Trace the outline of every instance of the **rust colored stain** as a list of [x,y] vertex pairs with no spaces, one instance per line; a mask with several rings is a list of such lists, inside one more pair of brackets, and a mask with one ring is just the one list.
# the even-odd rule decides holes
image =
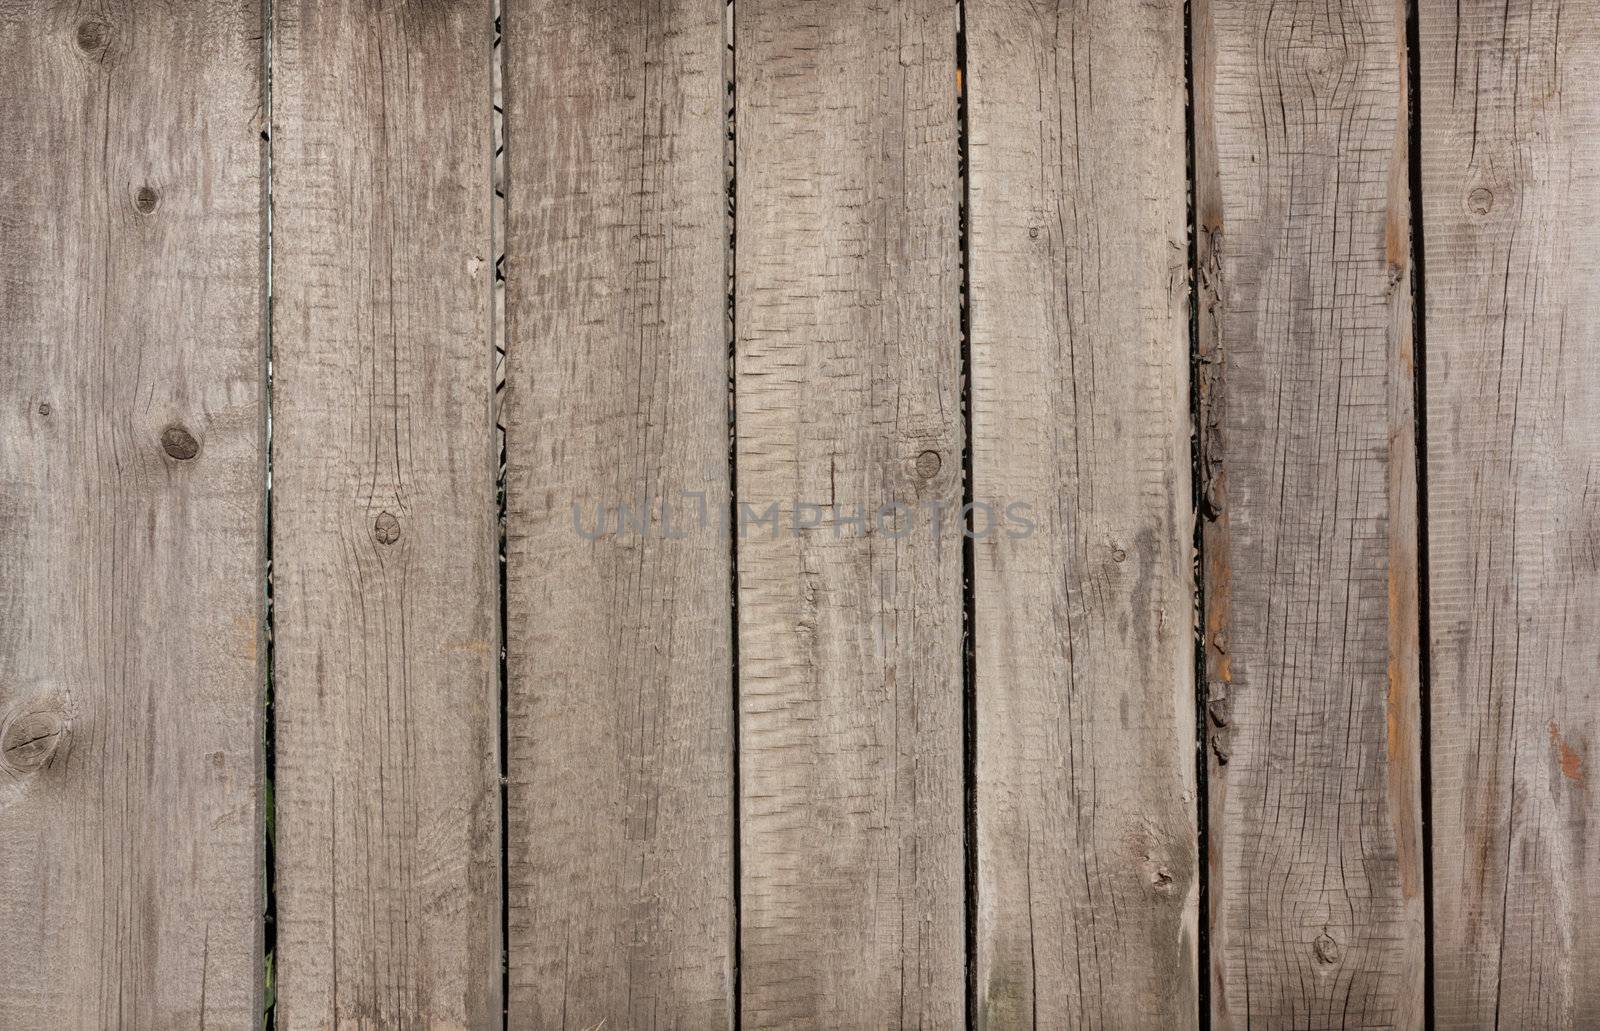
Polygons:
[[1388,581],[1389,621],[1389,658],[1387,669],[1386,717],[1389,794],[1394,819],[1397,859],[1401,874],[1403,898],[1409,900],[1420,896],[1422,877],[1420,819],[1414,785],[1420,777],[1417,759],[1417,677],[1421,655],[1417,635],[1415,571],[1411,556],[1403,546],[1396,548],[1392,541]]
[[1207,641],[1214,679],[1227,683],[1232,683],[1231,658],[1220,642],[1225,639],[1231,612],[1231,568],[1229,558],[1224,548],[1213,544],[1212,553],[1208,556],[1206,585],[1207,589]]
[[1552,746],[1555,751],[1558,764],[1562,773],[1568,780],[1581,784],[1585,780],[1581,769],[1582,757],[1561,737],[1556,721],[1551,721],[1548,726]]

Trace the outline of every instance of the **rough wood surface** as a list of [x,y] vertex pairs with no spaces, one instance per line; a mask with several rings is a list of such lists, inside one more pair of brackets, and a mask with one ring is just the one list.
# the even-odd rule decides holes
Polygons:
[[262,663],[262,213],[260,121],[260,7],[254,1],[193,6],[0,1],[0,482],[0,1028],[248,1027],[259,1022],[261,899],[257,764]]
[[[961,1022],[965,999],[963,942],[962,617],[959,193],[954,9],[934,0],[791,2],[760,0],[738,5],[736,21],[738,163],[736,359],[738,493],[758,516],[776,502],[783,514],[777,530],[749,521],[739,549],[743,1019],[750,1027],[953,1027]],[[877,525],[877,510],[893,502],[907,507]],[[866,525],[845,523],[860,507]]]
[[[729,506],[726,286],[724,0],[662,0],[654,2],[534,0],[509,6],[506,26],[508,185],[507,306],[510,1026],[514,1028],[729,1028],[734,1021],[732,647],[730,541],[719,517]],[[594,539],[597,507],[607,511],[608,532]]]
[[1196,1025],[1198,937],[1194,723],[1193,549],[1188,372],[1188,271],[1183,3],[1109,5],[973,0],[967,4],[967,70],[970,77],[973,438],[975,497],[1002,513],[1008,504],[1027,504],[1034,532],[1010,524],[975,544],[978,874],[977,984],[979,1025],[990,1028],[1181,1027]]
[[1423,899],[1417,718],[1416,534],[1403,3],[1393,2],[1262,4],[1249,0],[1208,0],[1195,6],[1195,75],[1201,301],[1202,462],[1205,481],[1212,1017],[1215,1027],[1420,1027],[1423,1017]]
[[277,721],[278,1009],[281,1028],[497,1028],[501,1019],[495,514],[492,404],[489,59],[492,39],[490,5],[297,1],[275,6],[273,30],[274,541]]
[[1513,4],[1427,0],[1420,13],[1427,310],[1427,462],[1432,680],[1432,799],[1437,1027],[1580,1028],[1600,1024],[1600,852],[1594,846],[1600,802],[1590,783],[1600,731],[1598,537],[1600,523],[1593,468],[1600,451],[1600,258],[1592,228],[1600,203],[1600,17],[1551,0]]

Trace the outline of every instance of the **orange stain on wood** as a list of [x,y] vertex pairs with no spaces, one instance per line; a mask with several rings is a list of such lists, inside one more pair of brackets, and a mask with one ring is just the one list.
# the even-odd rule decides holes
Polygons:
[[1417,634],[1415,568],[1405,548],[1391,549],[1388,582],[1389,606],[1389,660],[1387,666],[1386,737],[1390,802],[1393,809],[1398,864],[1401,872],[1403,898],[1410,900],[1420,896],[1422,876],[1420,825],[1415,788],[1419,775],[1416,744],[1419,703],[1417,692],[1420,652]]
[[1558,764],[1562,773],[1568,780],[1578,783],[1585,781],[1581,768],[1582,758],[1560,734],[1558,726],[1552,719],[1549,724],[1549,733],[1552,747],[1555,751]]
[[254,615],[241,615],[234,618],[236,632],[242,641],[242,651],[245,657],[252,663],[257,661],[259,653],[259,623]]

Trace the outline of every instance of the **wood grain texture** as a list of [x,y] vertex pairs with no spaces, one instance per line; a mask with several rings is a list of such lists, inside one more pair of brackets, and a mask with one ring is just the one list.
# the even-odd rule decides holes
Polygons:
[[975,497],[999,511],[1022,503],[1036,528],[1011,523],[975,543],[978,859],[977,991],[980,1025],[991,1028],[1192,1027],[1197,1022],[1198,902],[1194,741],[1193,528],[1190,459],[1187,208],[1183,5],[973,0],[966,5],[970,115],[973,443]]
[[[507,308],[510,1026],[514,1028],[718,1028],[734,1022],[732,647],[730,541],[717,517],[729,504],[726,153],[724,0],[593,1],[529,0],[508,5],[506,29],[508,186]],[[606,511],[610,531],[594,538],[597,507]]]
[[248,1027],[259,1021],[261,879],[257,797],[263,552],[262,257],[260,7],[253,1],[190,6],[5,0],[0,6],[0,523],[0,1028]]
[[1209,0],[1194,9],[1197,187],[1201,287],[1200,342],[1206,570],[1213,1024],[1217,1027],[1420,1027],[1423,1019],[1423,900],[1419,809],[1415,492],[1403,5],[1389,1],[1260,4],[1243,0]]
[[1599,636],[1600,500],[1594,481],[1600,442],[1600,295],[1595,290],[1600,261],[1591,226],[1600,204],[1600,16],[1552,1],[1512,4],[1427,0],[1420,8],[1421,111],[1427,290],[1427,396],[1436,1014],[1439,1028],[1583,1028],[1600,1024],[1600,854],[1593,842],[1600,804],[1591,786],[1595,749],[1600,740]]
[[276,5],[273,26],[274,311],[274,530],[277,734],[278,1011],[281,1028],[491,1028],[501,1020],[494,423],[491,341],[490,5],[299,0]]
[[[743,1020],[750,1027],[957,1027],[964,1013],[962,747],[962,610],[959,203],[955,10],[932,0],[797,3],[755,0],[737,5],[737,448],[740,497],[759,515],[775,502],[785,514],[777,531],[750,523],[738,551],[741,786]],[[876,511],[893,502],[908,507],[878,525]],[[860,510],[866,525],[845,523]]]

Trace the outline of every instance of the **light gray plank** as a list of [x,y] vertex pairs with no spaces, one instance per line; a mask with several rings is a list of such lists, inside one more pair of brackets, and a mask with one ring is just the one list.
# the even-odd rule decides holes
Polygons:
[[[737,438],[739,495],[759,513],[775,502],[785,514],[778,532],[752,526],[738,548],[743,1018],[747,1027],[948,1027],[960,1025],[964,1008],[963,889],[961,452],[956,37],[954,6],[930,0],[798,3],[756,0],[737,5]],[[880,506],[894,502],[921,509],[884,529],[871,522]],[[797,504],[825,506],[816,528],[794,530]],[[841,523],[861,506],[868,526]],[[936,501],[945,513],[936,530],[928,506]]]
[[1418,751],[1416,533],[1403,3],[1306,3],[1289,8],[1243,0],[1206,0],[1194,9],[1200,297],[1201,454],[1204,482],[1212,1011],[1213,1027],[1420,1027],[1423,1020],[1423,898]]
[[1420,6],[1422,167],[1426,235],[1428,484],[1436,996],[1438,1028],[1582,1028],[1600,1024],[1600,853],[1593,844],[1600,804],[1590,784],[1600,731],[1599,563],[1595,544],[1600,520],[1593,473],[1600,454],[1600,255],[1591,228],[1600,202],[1600,19],[1593,9],[1548,1],[1513,4],[1429,0]]
[[277,722],[278,990],[280,1028],[498,1027],[501,1017],[495,517],[491,323],[490,5],[297,1],[277,4],[273,22],[274,534]]
[[263,582],[262,245],[259,7],[254,1],[200,6],[7,0],[0,4],[0,964],[0,1027],[45,1028],[252,1026],[260,1021],[260,840],[257,802]]
[[971,108],[973,456],[975,496],[999,513],[1019,503],[1035,528],[1009,522],[975,545],[978,872],[977,983],[979,1024],[989,1028],[1192,1027],[1197,1023],[1198,903],[1194,737],[1193,514],[1190,483],[1189,314],[1183,5],[970,0],[967,39]]
[[[507,307],[510,1027],[519,1028],[730,1028],[734,1019],[732,649],[730,542],[717,517],[728,505],[726,121],[723,0],[655,0],[651,2],[533,0],[508,5],[506,28],[508,186]],[[620,506],[639,516],[652,511],[646,532],[615,530]],[[594,530],[596,506],[608,509],[611,531],[591,542],[576,529]]]

